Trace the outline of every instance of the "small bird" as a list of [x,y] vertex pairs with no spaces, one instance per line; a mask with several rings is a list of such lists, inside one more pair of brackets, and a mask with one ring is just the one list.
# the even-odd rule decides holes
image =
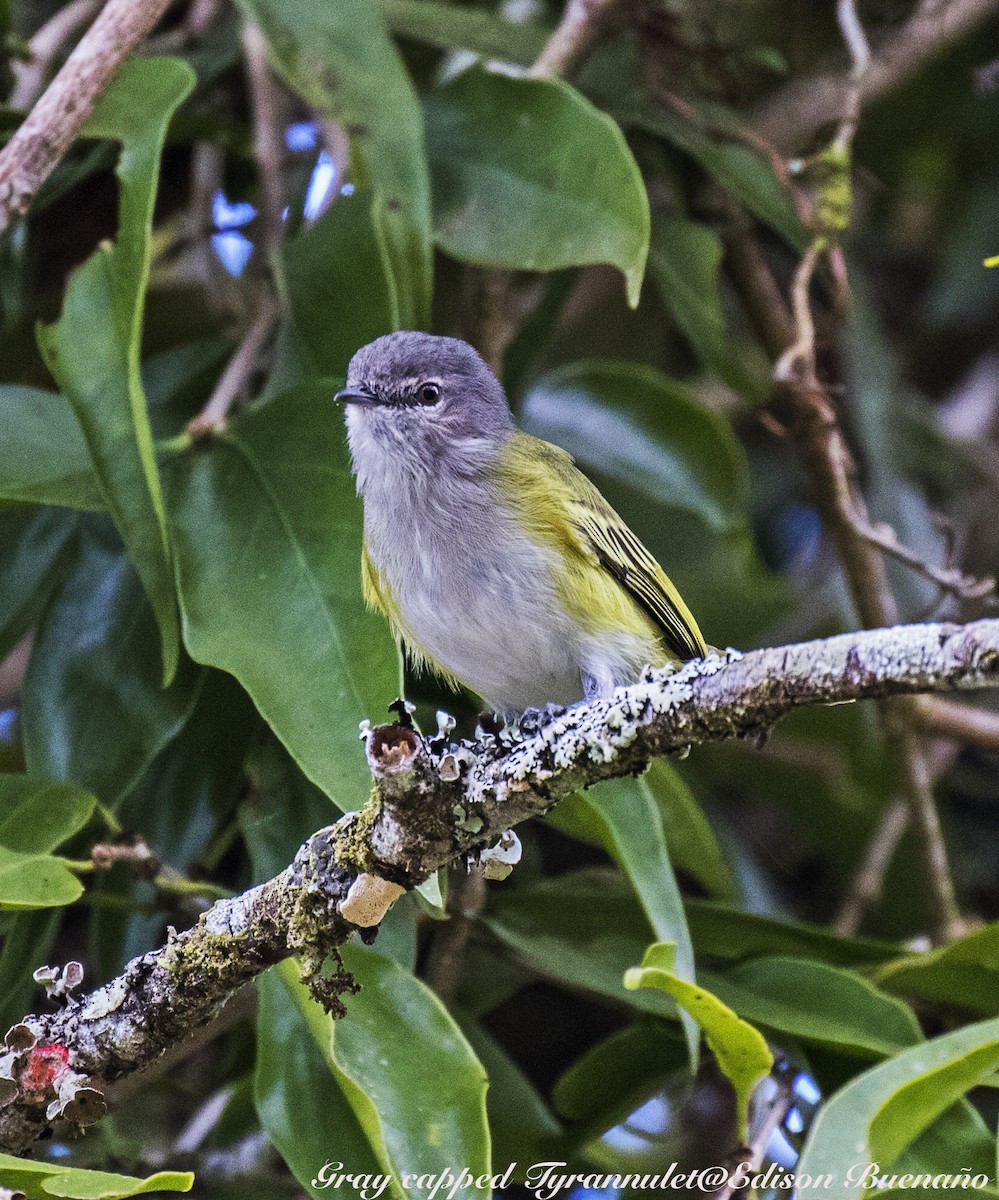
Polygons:
[[450,683],[476,692],[494,712],[511,719],[529,708],[570,704],[611,694],[616,687],[636,681],[644,666],[703,656],[707,649],[692,614],[656,560],[564,450],[517,430],[501,383],[473,348],[462,340],[411,331],[385,335],[358,350],[349,364],[346,385],[335,397],[345,404],[349,446],[364,513],[362,580],[366,603],[383,613],[417,665],[430,667]]

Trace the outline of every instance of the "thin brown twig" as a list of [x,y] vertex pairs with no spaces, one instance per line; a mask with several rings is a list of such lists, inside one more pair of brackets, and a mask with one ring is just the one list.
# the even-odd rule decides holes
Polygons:
[[128,53],[150,32],[167,8],[171,0],[109,0],[24,121],[0,153],[0,233],[27,211],[38,191],[68,149],[87,117]]
[[910,806],[904,797],[896,796],[890,802],[866,848],[862,859],[845,894],[841,907],[833,923],[833,931],[843,938],[855,935],[866,912],[881,899],[886,874],[902,836],[909,825]]
[[284,237],[282,170],[284,147],[281,131],[279,93],[268,61],[266,40],[258,26],[249,22],[243,26],[242,39],[252,106],[254,131],[254,148],[263,200],[262,207],[262,226],[267,258],[272,270],[276,270],[276,262]]
[[560,22],[549,38],[528,74],[536,78],[552,78],[566,75],[570,67],[586,50],[605,28],[611,10],[619,5],[620,0],[568,0]]
[[[856,481],[856,468],[827,388],[820,381],[815,350],[815,331],[809,295],[811,282],[821,255],[836,246],[836,238],[849,219],[849,162],[851,143],[859,120],[861,89],[871,67],[866,44],[852,0],[840,0],[837,15],[852,61],[850,85],[842,99],[836,134],[825,161],[840,172],[836,193],[818,199],[814,237],[794,276],[789,314],[774,282],[764,282],[769,269],[759,254],[742,246],[729,260],[748,304],[767,308],[755,318],[776,361],[775,377],[782,386],[774,402],[796,440],[812,475],[820,511],[836,545],[862,626],[894,625],[899,615],[882,554],[892,551],[899,558],[897,538],[880,535],[870,518]],[[963,929],[923,748],[914,732],[914,721],[906,700],[899,700],[882,707],[886,738],[899,765],[902,791],[919,838],[935,912],[935,934],[938,940],[950,940]],[[735,226],[728,240],[737,244],[748,236],[744,227]],[[927,572],[934,570],[903,548],[903,554]]]
[[[877,40],[858,92],[860,106],[891,90],[953,42],[999,11],[997,0],[921,0],[914,13],[901,27],[887,32]],[[755,124],[762,135],[786,152],[798,151],[806,147],[820,129],[832,122],[841,120],[855,86],[855,59],[848,70],[831,72],[796,80],[778,91],[764,106]]]
[[964,600],[973,601],[982,600],[994,593],[996,582],[992,577],[976,578],[966,574],[957,567],[936,567],[899,542],[896,531],[886,524],[875,524],[863,520],[854,514],[854,529],[858,536],[937,585],[941,590]]
[[228,414],[252,375],[262,348],[277,321],[278,313],[276,303],[265,290],[261,295],[258,311],[239,346],[227,365],[205,406],[187,425],[187,431],[194,439],[220,432],[224,428]]
[[733,1195],[746,1189],[750,1177],[759,1171],[774,1133],[780,1129],[796,1101],[793,1086],[793,1074],[785,1069],[776,1078],[771,1077],[776,1089],[765,1115],[754,1133],[750,1145],[740,1148],[738,1166],[730,1173],[727,1183],[715,1193],[715,1200],[730,1200]]
[[954,740],[966,745],[972,745],[988,750],[999,751],[999,713],[967,705],[942,697],[922,697],[912,701],[911,712],[915,726],[930,735]]
[[447,904],[449,919],[437,926],[430,947],[425,974],[426,983],[446,1005],[452,1001],[460,981],[463,958],[477,918],[485,904],[487,893],[485,879],[481,868],[462,865],[451,869]]
[[104,0],[73,0],[58,11],[29,39],[27,60],[12,59],[10,66],[15,82],[8,101],[9,106],[14,109],[28,109],[40,95],[55,60],[66,41],[96,16]]

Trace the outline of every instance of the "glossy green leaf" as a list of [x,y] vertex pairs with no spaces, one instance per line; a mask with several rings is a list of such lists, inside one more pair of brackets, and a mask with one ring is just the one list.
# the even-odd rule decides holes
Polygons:
[[818,1042],[881,1057],[891,1055],[922,1040],[920,1026],[909,1006],[878,990],[863,977],[844,969],[809,960],[776,956],[762,958],[739,965],[722,976],[705,977],[706,985],[743,1017],[777,1031],[791,1034],[807,1042]]
[[237,419],[207,452],[178,459],[168,477],[169,511],[177,561],[185,643],[194,659],[234,673],[306,774],[344,809],[359,807],[367,797],[371,780],[357,733],[361,719],[379,720],[400,692],[399,656],[386,624],[363,605],[360,583],[361,511],[350,472],[340,414],[332,403],[328,386],[303,387]]
[[751,1094],[757,1083],[769,1073],[773,1065],[773,1056],[762,1035],[712,994],[676,974],[674,967],[676,947],[666,942],[651,945],[644,955],[641,966],[630,968],[624,977],[625,988],[652,987],[671,995],[697,1022],[703,1031],[708,1045],[716,1057],[719,1067],[736,1091],[739,1135],[745,1141]]
[[70,784],[34,776],[0,774],[0,846],[22,853],[48,854],[83,828],[89,820],[97,803],[95,796]]
[[132,564],[122,551],[115,532],[99,524],[81,532],[74,562],[37,632],[23,688],[24,751],[29,772],[70,781],[93,791],[105,804],[115,806],[139,778],[162,747],[180,730],[196,699],[202,673],[185,657],[169,688],[163,688],[155,617]]
[[768,381],[753,379],[743,366],[729,338],[721,302],[720,285],[720,268],[723,255],[722,240],[716,232],[700,222],[662,218],[653,226],[650,266],[662,299],[679,327],[689,340],[704,367],[713,371],[733,389],[749,399],[760,400],[764,398]]
[[[424,1194],[415,1184],[416,1177],[459,1164],[478,1176],[489,1170],[489,1136],[485,1110],[486,1074],[451,1016],[424,984],[392,960],[353,944],[343,946],[344,963],[361,986],[361,991],[347,1000],[348,1016],[335,1024],[296,980],[294,964],[283,964],[274,970],[298,1009],[370,1147],[362,1159],[366,1171],[372,1154],[380,1171],[393,1176],[392,1190],[399,1196]],[[274,1061],[268,1068],[273,1076],[281,1071]]]
[[623,126],[641,129],[666,139],[692,158],[724,189],[746,206],[749,211],[780,233],[790,245],[800,250],[807,245],[809,237],[796,212],[789,187],[777,178],[770,163],[759,153],[745,146],[718,141],[697,121],[650,103],[643,97],[620,98],[609,93],[602,98]]
[[155,1192],[189,1192],[194,1182],[194,1174],[187,1172],[162,1171],[143,1179],[117,1174],[71,1167],[40,1161],[20,1158],[0,1153],[0,1178],[4,1187],[23,1190],[29,1200],[38,1200],[47,1196],[61,1197],[65,1200],[124,1200],[128,1197]]
[[26,854],[12,851],[0,846],[0,909],[15,911],[63,906],[72,903],[82,895],[83,887],[79,880],[59,859],[43,854]]
[[426,97],[425,108],[434,200],[434,234],[437,244],[451,256],[474,264],[544,271],[591,263],[611,263],[625,275],[629,304],[637,305],[649,249],[649,206],[640,172],[617,124],[564,81],[515,77],[474,66]]
[[379,202],[365,192],[339,198],[310,228],[287,243],[285,273],[292,332],[305,371],[312,375],[344,377],[349,360],[357,348],[398,327],[398,310],[377,211]]
[[685,905],[696,953],[732,960],[777,955],[816,959],[820,961],[847,966],[860,966],[883,963],[896,956],[899,948],[897,943],[861,938],[840,938],[820,927],[793,920],[779,920],[741,910],[731,905],[713,901],[688,900]]
[[547,374],[533,386],[523,401],[523,425],[529,432],[563,446],[583,464],[625,484],[656,504],[694,514],[719,533],[743,527],[747,480],[745,457],[727,422],[702,407],[688,386],[668,379],[652,368],[637,364],[593,360],[574,363]]
[[552,1156],[552,1147],[563,1134],[562,1127],[530,1080],[499,1043],[474,1019],[459,1013],[457,1017],[462,1030],[489,1078],[486,1101],[492,1147],[492,1160],[498,1172],[509,1163],[527,1164],[540,1161]]
[[[300,983],[295,965],[290,962],[265,972],[255,980],[259,1004],[257,1019],[257,1052],[254,1071],[254,1101],[261,1125],[302,1187],[308,1189],[326,1163],[340,1161],[351,1174],[380,1174],[380,1166],[327,1061],[330,1020]],[[385,1194],[399,1196],[397,1189],[391,1189]]]
[[[211,850],[213,835],[232,818],[232,811],[248,786],[244,764],[248,747],[262,725],[251,700],[233,677],[226,673],[203,669],[206,677],[181,731],[156,755],[116,812],[123,827],[141,834],[167,869],[173,869],[189,879],[199,879],[213,864],[211,852],[205,862],[203,852]],[[102,978],[118,975],[133,958],[163,943],[165,914],[160,905],[152,910],[97,904],[90,918],[90,932]],[[136,902],[141,901],[148,885],[121,880],[124,895]],[[120,877],[98,877],[99,885],[114,891]],[[290,859],[270,874],[276,874]]]
[[[673,944],[675,953],[673,968],[680,979],[692,984],[695,978],[693,949],[680,895],[673,872],[658,811],[648,789],[641,780],[615,778],[574,796],[573,803],[587,807],[599,823],[604,848],[619,864],[633,886],[658,941]],[[698,1026],[691,1015],[683,1010],[680,1017],[687,1038],[692,1070],[696,1070],[699,1042]]]
[[106,506],[80,425],[66,399],[57,394],[30,387],[7,385],[0,387],[0,409],[3,413],[3,435],[0,439],[0,498],[18,501],[31,501],[87,510],[100,510]]
[[996,1164],[996,1135],[969,1100],[959,1100],[937,1118],[908,1147],[893,1166],[892,1171],[911,1170],[939,1174],[954,1173],[955,1162],[973,1174],[983,1174],[993,1178]]
[[487,1080],[485,1071],[450,1014],[424,983],[393,961],[351,942],[342,948],[344,962],[361,986],[361,992],[347,1001],[348,1017],[332,1026],[331,1044],[332,1060],[343,1088],[380,1162],[410,1193],[423,1194],[415,1179],[420,1176],[463,1165],[477,1178],[490,1170],[490,1139],[485,1102]]
[[[845,1169],[852,1164],[874,1160],[874,1151],[870,1139],[870,1125],[882,1106],[902,1088],[985,1048],[999,1046],[999,1020],[994,1019],[958,1029],[906,1050],[856,1077],[833,1095],[821,1108],[812,1126],[797,1167],[798,1175],[807,1174],[813,1179],[831,1172],[842,1179]],[[908,1141],[925,1127],[920,1123],[933,1106],[924,1102],[932,1097],[933,1084],[920,1103],[901,1114],[911,1123],[900,1131]],[[845,1182],[839,1193],[847,1200],[864,1194],[862,1184]],[[825,1191],[820,1187],[813,1186],[798,1189],[805,1195]],[[961,1164],[953,1163],[951,1170],[957,1170]]]
[[105,501],[155,612],[161,635],[164,681],[172,678],[179,659],[179,633],[171,562],[160,483],[139,366],[145,292],[149,272],[152,220],[161,147],[172,113],[191,90],[195,77],[186,65],[172,58],[133,58],[118,71],[82,130],[86,135],[121,140],[118,241],[112,246],[102,245],[72,277],[58,323],[39,329],[39,338],[51,370],[79,420]]
[[893,1164],[905,1148],[938,1117],[972,1088],[994,1076],[999,1068],[999,1039],[996,1039],[940,1066],[903,1085],[885,1100],[874,1114],[868,1127],[868,1144],[874,1159],[883,1164]]
[[0,908],[13,911],[49,908],[73,903],[84,892],[80,880],[51,851],[85,826],[97,804],[94,796],[64,784],[28,775],[0,775]]
[[528,66],[537,58],[551,31],[533,23],[508,20],[499,12],[453,3],[439,3],[434,0],[379,0],[380,7],[392,34],[444,49],[462,48],[488,58]]
[[76,528],[76,517],[65,511],[42,507],[15,505],[0,512],[0,561],[3,571],[3,585],[0,589],[0,661],[6,656],[37,620],[63,573],[67,549]]
[[668,998],[651,990],[627,991],[622,984],[623,973],[642,956],[653,931],[632,889],[616,871],[588,869],[503,892],[492,900],[484,923],[502,943],[541,976],[572,988],[606,997],[619,1006],[623,1004],[677,1020],[677,1006]]
[[624,1108],[637,1094],[648,1091],[667,1076],[684,1068],[689,1060],[684,1045],[674,1031],[675,1027],[654,1019],[641,1018],[593,1046],[560,1077],[553,1090],[552,1097],[556,1112],[574,1121],[592,1121],[600,1115]]
[[959,1009],[974,1011],[984,1016],[999,1016],[999,993],[996,988],[996,980],[999,969],[999,922],[993,922],[942,948],[907,955],[886,963],[876,971],[875,978],[880,986],[891,992],[920,1000],[952,1005]]
[[[656,759],[635,782],[656,807],[671,861],[676,869],[686,871],[710,892],[722,897],[734,895],[735,886],[715,835],[699,805],[675,767],[665,759]],[[545,817],[547,822],[573,837],[593,845],[604,846],[600,823],[574,797],[563,801]]]
[[424,146],[422,117],[412,84],[385,29],[378,5],[368,0],[239,0],[239,6],[248,19],[258,23],[269,43],[274,65],[291,87],[311,105],[340,123],[347,131],[369,181],[384,206],[384,226],[389,258],[398,294],[399,318],[404,328],[423,327],[428,323],[432,282],[432,258],[430,234],[430,188]]
[[639,781],[648,792],[659,813],[670,857],[676,869],[686,871],[697,880],[711,893],[720,898],[729,898],[735,894],[735,884],[713,829],[692,792],[676,768],[667,759],[655,759]]
[[0,932],[2,939],[0,950],[0,1024],[7,1030],[29,1012],[37,986],[33,978],[33,971],[41,963],[50,962],[50,952],[62,920],[62,912],[57,909],[39,909],[8,914],[4,917]]

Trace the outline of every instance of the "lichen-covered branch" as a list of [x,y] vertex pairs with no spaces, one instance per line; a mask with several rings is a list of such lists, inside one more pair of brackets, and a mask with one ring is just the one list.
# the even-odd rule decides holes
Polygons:
[[25,213],[45,180],[64,155],[127,54],[154,28],[171,0],[109,0],[19,128],[0,152],[0,235],[7,229],[13,219]]
[[437,867],[489,848],[512,825],[546,811],[571,791],[605,778],[639,773],[652,758],[705,742],[758,734],[794,707],[920,692],[943,692],[999,686],[999,619],[960,625],[926,624],[867,631],[791,646],[709,656],[671,673],[664,668],[605,699],[577,706],[546,722],[525,719],[519,729],[483,734],[475,741],[439,746],[404,724],[377,726],[366,738],[373,794],[365,808],[312,835],[284,873],[238,897],[218,901],[189,931],[171,933],[166,945],[132,961],[119,977],[80,1000],[65,999],[73,984],[59,988],[65,1006],[53,1014],[27,1017],[8,1034],[6,1053],[0,1056],[0,1147],[24,1151],[58,1115],[82,1125],[102,1115],[102,1087],[143,1067],[207,1021],[237,989],[276,961],[297,954],[312,990],[332,1011],[343,1011],[339,997],[353,988],[346,973],[324,974],[322,964],[353,932],[370,941],[376,923],[397,896],[423,882]]

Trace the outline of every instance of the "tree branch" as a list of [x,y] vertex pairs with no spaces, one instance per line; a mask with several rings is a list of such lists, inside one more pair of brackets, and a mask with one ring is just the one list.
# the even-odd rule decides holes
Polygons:
[[[911,18],[893,33],[883,35],[878,41],[859,85],[859,103],[863,105],[889,91],[922,66],[928,59],[999,11],[997,0],[921,0]],[[841,118],[857,85],[854,68],[845,71],[825,73],[788,84],[769,100],[757,118],[757,128],[761,135],[785,152],[790,153],[805,149],[822,127]]]
[[53,1057],[52,1045],[65,1048],[74,1084],[90,1101],[72,1113],[78,1125],[102,1116],[99,1087],[132,1074],[209,1020],[237,989],[272,964],[297,953],[303,965],[303,977],[331,1011],[343,1012],[339,997],[353,986],[344,973],[323,977],[323,962],[355,931],[368,938],[395,895],[416,886],[442,865],[482,851],[514,824],[544,812],[573,790],[606,778],[640,773],[652,758],[705,742],[757,734],[795,707],[927,691],[941,692],[999,686],[999,619],[960,625],[926,624],[867,631],[797,645],[697,659],[674,673],[662,668],[606,699],[576,706],[529,736],[510,730],[436,753],[418,732],[400,725],[378,726],[367,737],[367,755],[375,786],[366,808],[313,835],[281,875],[237,897],[218,901],[189,931],[171,932],[166,945],[132,961],[118,978],[54,1014],[28,1017],[8,1034],[9,1053],[1,1058],[0,1146],[22,1152],[50,1126],[53,1095],[23,1092],[18,1080],[34,1054]]
[[619,5],[620,0],[567,0],[563,16],[530,69],[530,74],[537,78],[550,78],[564,76],[575,61],[583,54],[606,27],[610,12]]
[[68,149],[126,55],[151,31],[169,5],[170,0],[109,0],[80,42],[0,154],[0,235],[7,229],[13,219],[27,212],[37,192]]

